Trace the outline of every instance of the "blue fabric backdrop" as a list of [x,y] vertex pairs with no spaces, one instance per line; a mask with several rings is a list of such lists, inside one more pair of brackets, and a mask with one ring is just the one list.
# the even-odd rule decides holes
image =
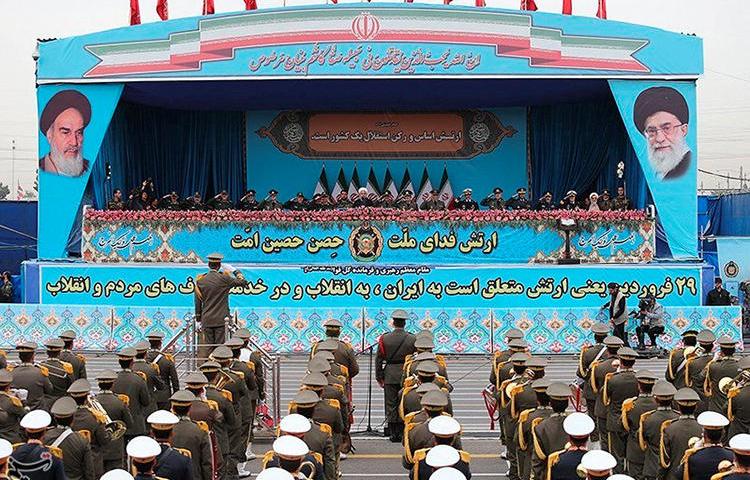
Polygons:
[[708,197],[707,213],[708,220],[704,228],[704,235],[709,236],[750,236],[750,193],[743,193],[741,194],[733,194],[723,195],[716,197]]
[[[234,200],[239,198],[244,191],[244,112],[218,111],[194,111],[170,110],[126,103],[121,103],[118,107],[102,145],[99,158],[91,175],[96,207],[104,207],[113,189],[120,188],[125,194],[149,177],[153,178],[158,195],[163,195],[175,190],[182,198],[198,191],[205,197],[226,189]],[[111,165],[111,181],[106,181],[106,164]]]
[[611,100],[588,103],[560,104],[530,108],[529,123],[532,189],[534,199],[539,198],[547,189],[553,193],[555,201],[559,201],[569,189],[577,190],[580,201],[592,191],[600,192],[606,188],[615,196],[618,182],[616,165],[622,160],[625,164],[625,178],[627,193],[637,208],[642,208],[649,203],[649,194],[640,165],[623,125],[616,106]]

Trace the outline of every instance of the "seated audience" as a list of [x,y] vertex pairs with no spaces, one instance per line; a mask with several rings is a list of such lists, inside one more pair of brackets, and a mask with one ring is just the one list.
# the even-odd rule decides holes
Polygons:
[[596,192],[592,192],[589,196],[586,202],[587,204],[587,210],[590,211],[600,211],[599,204],[598,205],[599,196]]
[[624,186],[619,186],[617,189],[617,195],[613,202],[613,206],[612,210],[626,211],[632,209],[632,204],[630,200],[626,195]]
[[418,210],[418,208],[414,194],[412,191],[407,189],[396,199],[396,208],[403,210]]
[[204,205],[202,201],[202,196],[200,192],[196,192],[191,196],[186,198],[182,204],[182,209],[184,210],[195,211],[204,210]]
[[229,210],[233,208],[233,203],[229,200],[229,196],[227,191],[223,190],[218,194],[208,201],[207,207],[212,210]]
[[176,192],[172,191],[169,195],[165,195],[160,201],[158,205],[158,209],[177,211],[182,209],[182,206],[179,197]]
[[298,192],[295,197],[286,202],[283,207],[287,210],[296,211],[303,211],[308,209],[309,203],[302,192]]
[[369,197],[367,188],[363,187],[358,189],[357,193],[352,195],[350,199],[353,207],[357,208],[362,207],[370,207],[374,206],[373,201]]
[[613,203],[611,199],[610,193],[608,189],[604,189],[599,197],[598,201],[599,209],[602,211],[607,211],[612,210]]

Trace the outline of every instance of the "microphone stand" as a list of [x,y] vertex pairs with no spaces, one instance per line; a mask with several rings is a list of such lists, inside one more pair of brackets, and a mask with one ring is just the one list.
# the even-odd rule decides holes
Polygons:
[[373,380],[373,354],[374,344],[371,344],[358,353],[357,356],[366,352],[368,356],[368,388],[366,412],[367,418],[367,425],[364,430],[352,431],[351,430],[350,435],[363,434],[370,434],[376,431],[372,426],[372,410]]

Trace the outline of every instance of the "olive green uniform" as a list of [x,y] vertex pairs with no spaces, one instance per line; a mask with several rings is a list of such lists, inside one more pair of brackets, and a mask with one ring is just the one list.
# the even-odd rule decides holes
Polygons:
[[44,440],[46,445],[53,445],[61,449],[63,454],[63,464],[65,475],[67,480],[94,480],[98,479],[94,472],[94,464],[92,452],[89,443],[78,433],[71,430],[61,442],[57,442],[58,439],[68,428],[56,426],[46,431]]

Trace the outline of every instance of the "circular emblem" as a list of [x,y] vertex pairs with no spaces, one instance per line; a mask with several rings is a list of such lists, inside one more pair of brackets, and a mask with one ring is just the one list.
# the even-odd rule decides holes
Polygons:
[[352,230],[349,240],[349,249],[354,259],[361,262],[372,262],[378,259],[382,253],[383,247],[383,238],[381,232],[375,227],[366,222]]
[[283,135],[286,141],[290,143],[297,143],[301,141],[304,136],[304,131],[302,127],[299,123],[290,123],[284,127],[283,131]]
[[727,277],[731,278],[735,278],[739,273],[739,267],[736,262],[732,261],[727,262],[724,267],[724,272]]
[[355,37],[360,40],[371,40],[376,37],[380,29],[380,23],[377,17],[367,12],[363,12],[353,19],[351,26],[351,30]]
[[475,123],[470,127],[469,134],[470,139],[476,143],[484,143],[489,139],[490,135],[490,129],[485,123],[479,122],[480,123]]

